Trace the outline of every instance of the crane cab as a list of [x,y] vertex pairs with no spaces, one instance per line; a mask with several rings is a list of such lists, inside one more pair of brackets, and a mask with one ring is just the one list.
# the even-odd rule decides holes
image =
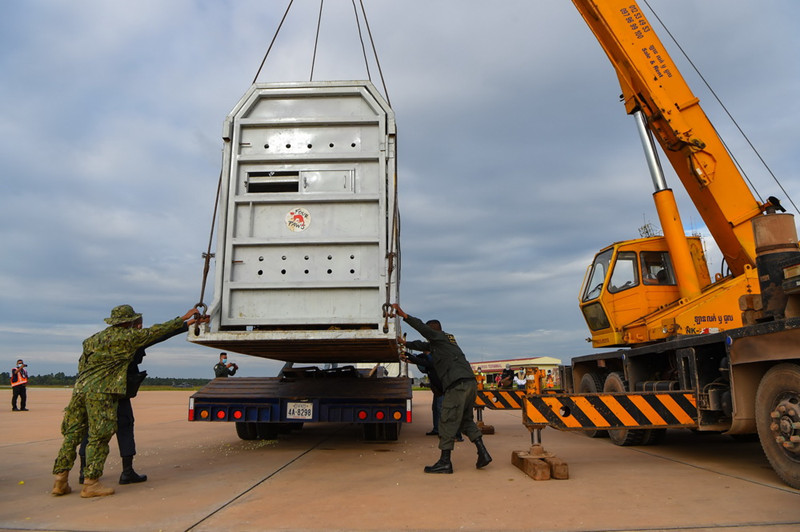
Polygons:
[[[622,346],[655,340],[646,328],[646,318],[653,313],[678,302],[681,297],[677,278],[665,237],[651,237],[615,243],[600,251],[587,271],[580,294],[580,305],[582,313],[592,335],[592,343],[596,347]],[[691,254],[702,283],[707,286],[710,281],[700,237],[688,237]]]

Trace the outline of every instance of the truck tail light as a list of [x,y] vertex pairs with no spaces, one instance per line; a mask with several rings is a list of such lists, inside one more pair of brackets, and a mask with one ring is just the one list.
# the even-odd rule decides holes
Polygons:
[[365,420],[368,416],[367,412],[364,410],[359,410],[357,414],[358,419],[363,420]]
[[217,419],[222,420],[224,420],[226,415],[224,410],[218,410],[216,414]]
[[384,411],[377,411],[375,414],[375,418],[378,420],[382,420],[385,418],[385,414]]
[[406,406],[406,422],[411,424],[412,420],[412,416],[411,399],[407,399]]
[[233,418],[238,420],[242,418],[243,416],[243,414],[241,410],[235,410],[233,413]]
[[189,404],[188,417],[188,421],[193,421],[194,419],[194,400],[190,397]]

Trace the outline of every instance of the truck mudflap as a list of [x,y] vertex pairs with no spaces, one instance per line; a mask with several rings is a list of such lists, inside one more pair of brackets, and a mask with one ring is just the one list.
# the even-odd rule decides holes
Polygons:
[[614,429],[689,428],[698,427],[697,401],[693,392],[685,391],[658,392],[604,393],[590,394],[559,394],[527,395],[524,402],[523,415],[523,424],[530,428],[548,426],[561,430]]

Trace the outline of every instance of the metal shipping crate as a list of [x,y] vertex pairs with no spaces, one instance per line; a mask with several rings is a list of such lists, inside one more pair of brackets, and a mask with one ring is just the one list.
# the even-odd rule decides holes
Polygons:
[[189,331],[189,341],[225,350],[293,362],[397,361],[398,320],[385,317],[387,303],[397,302],[399,268],[394,113],[371,83],[366,81],[253,84],[224,121],[224,155],[213,304],[209,307],[210,323]]

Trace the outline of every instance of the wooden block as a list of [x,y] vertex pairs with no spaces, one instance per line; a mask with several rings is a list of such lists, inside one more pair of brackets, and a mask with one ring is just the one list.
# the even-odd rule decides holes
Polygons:
[[550,466],[551,472],[551,478],[558,479],[569,479],[569,473],[568,464],[562,460],[556,457],[548,457],[543,460]]
[[542,460],[530,457],[526,457],[524,463],[524,467],[523,471],[529,476],[535,480],[549,480],[551,477],[551,473],[550,466]]
[[480,429],[482,434],[495,434],[495,429],[493,425],[483,425],[479,426]]
[[528,452],[522,451],[513,451],[511,458],[512,465],[520,469],[523,469],[522,462],[523,464],[523,460],[522,456],[526,456]]
[[758,311],[763,309],[763,301],[760,294],[746,294],[739,297],[739,307],[741,311],[752,310]]
[[532,457],[525,451],[516,451],[512,453],[512,464],[519,468],[527,475],[535,480],[549,480],[551,477],[551,471],[550,467],[547,463],[540,459]]

